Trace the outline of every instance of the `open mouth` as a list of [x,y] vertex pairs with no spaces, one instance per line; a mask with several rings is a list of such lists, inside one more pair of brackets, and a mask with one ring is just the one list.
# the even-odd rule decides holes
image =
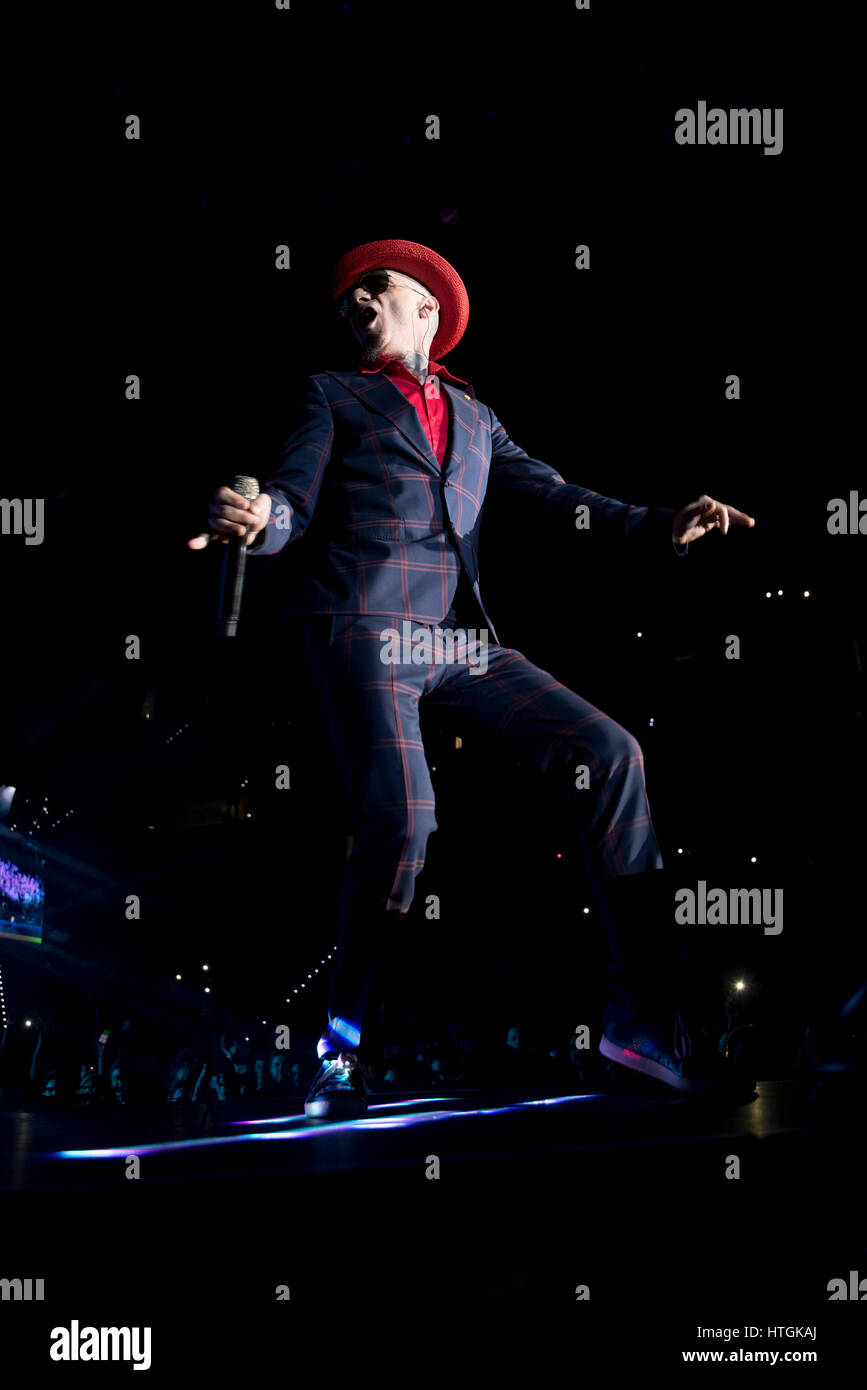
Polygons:
[[373,322],[377,315],[377,310],[375,306],[369,305],[363,308],[359,313],[357,317],[357,322],[359,327],[364,328],[368,326]]

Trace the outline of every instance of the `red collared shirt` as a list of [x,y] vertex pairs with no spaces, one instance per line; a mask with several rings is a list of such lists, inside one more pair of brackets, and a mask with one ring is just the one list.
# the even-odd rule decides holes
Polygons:
[[384,371],[415,408],[435,456],[442,468],[446,452],[448,433],[448,403],[446,395],[441,391],[437,377],[441,375],[452,384],[466,387],[467,383],[455,377],[441,364],[432,361],[428,362],[428,375],[423,387],[413,374],[397,358],[371,368],[359,368],[363,372]]

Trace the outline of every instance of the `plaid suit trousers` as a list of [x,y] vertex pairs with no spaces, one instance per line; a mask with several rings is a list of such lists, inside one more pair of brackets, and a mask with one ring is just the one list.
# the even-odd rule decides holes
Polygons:
[[[337,949],[328,1002],[329,1017],[347,1020],[360,1032],[376,959],[388,925],[409,910],[430,834],[437,828],[434,790],[421,736],[419,714],[422,705],[460,714],[460,729],[467,734],[484,731],[503,754],[562,778],[574,811],[573,829],[579,841],[592,891],[602,912],[612,958],[621,954],[619,979],[608,978],[612,990],[638,974],[627,959],[634,946],[620,939],[609,907],[612,881],[664,868],[648,805],[641,746],[627,730],[516,651],[489,641],[485,663],[468,664],[466,645],[457,644],[452,660],[442,659],[435,627],[430,629],[434,661],[383,661],[383,631],[393,620],[371,615],[309,616],[304,628],[310,670],[354,811],[357,829],[341,893]],[[620,1010],[609,1006],[608,1017],[635,1013],[626,988],[621,990]],[[575,768],[584,763],[589,769],[589,788],[575,789]],[[413,636],[425,625],[413,623]]]

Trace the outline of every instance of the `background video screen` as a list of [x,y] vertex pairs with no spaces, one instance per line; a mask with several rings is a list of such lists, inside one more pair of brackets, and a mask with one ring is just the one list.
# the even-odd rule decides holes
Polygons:
[[9,847],[5,845],[0,855],[0,937],[33,942],[40,945],[42,938],[43,913],[45,896],[44,879],[38,871],[43,863],[35,847],[24,846],[11,857]]

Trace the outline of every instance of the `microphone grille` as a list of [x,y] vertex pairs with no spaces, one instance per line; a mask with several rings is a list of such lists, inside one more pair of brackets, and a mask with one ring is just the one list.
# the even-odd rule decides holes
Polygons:
[[260,488],[257,479],[249,476],[237,476],[233,478],[231,486],[233,491],[244,497],[248,500],[254,500],[260,495]]

